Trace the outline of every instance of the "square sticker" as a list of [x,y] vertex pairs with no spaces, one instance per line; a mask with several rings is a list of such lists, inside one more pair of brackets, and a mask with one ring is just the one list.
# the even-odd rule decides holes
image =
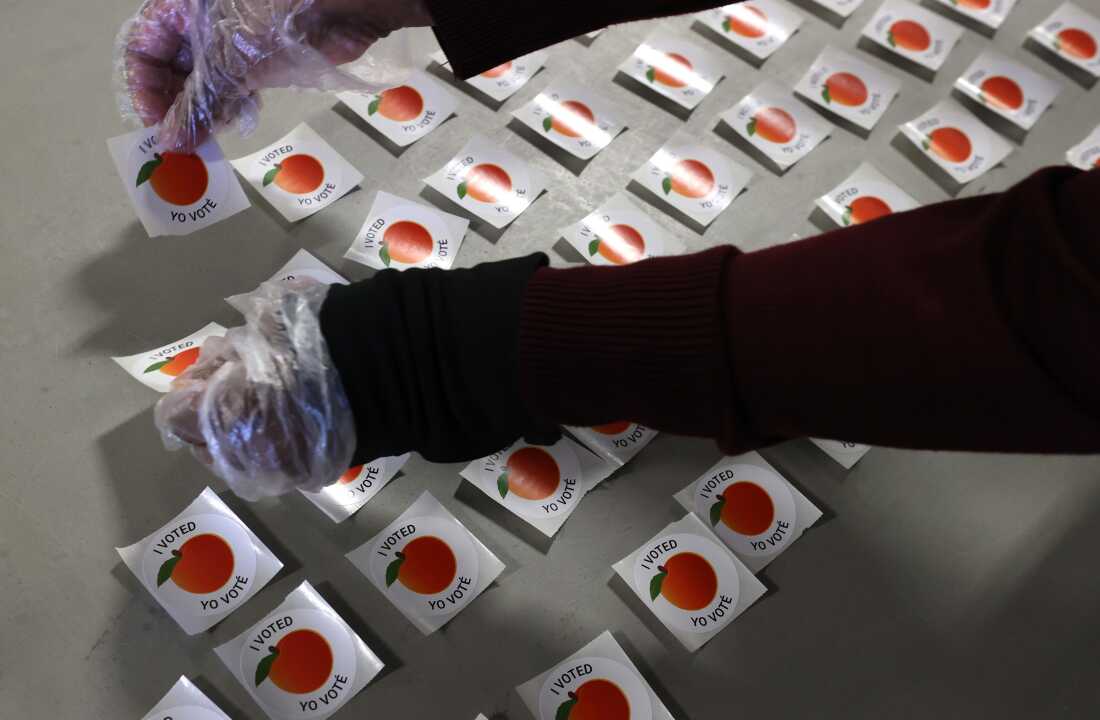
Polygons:
[[962,15],[969,17],[993,29],[997,29],[1016,5],[1017,0],[936,0],[940,5],[948,7]]
[[901,126],[901,131],[930,158],[960,184],[964,184],[977,178],[1002,161],[1011,153],[1012,147],[1006,140],[990,129],[956,101],[946,100],[939,103],[923,115]]
[[861,163],[857,169],[839,185],[816,201],[817,206],[839,225],[845,226],[862,224],[893,213],[906,211],[918,207],[919,203],[869,163]]
[[547,671],[516,687],[516,691],[536,720],[560,720],[574,717],[597,718],[629,718],[633,720],[674,720],[672,716],[640,673],[637,668],[609,631],[604,631],[595,639]]
[[364,176],[307,125],[302,123],[278,141],[248,156],[232,161],[232,165],[243,178],[288,221],[293,222],[309,216],[330,205],[356,187]]
[[1100,167],[1100,124],[1082,142],[1067,152],[1067,162],[1083,170],[1089,170]]
[[622,192],[618,192],[582,220],[560,230],[560,234],[589,262],[595,265],[623,265],[651,257],[683,253],[683,244],[659,225],[633,201]]
[[588,449],[620,467],[624,465],[636,455],[657,436],[657,431],[633,422],[621,421],[590,427],[568,427],[567,429]]
[[713,222],[745,188],[752,176],[751,171],[735,162],[727,156],[700,143],[688,133],[678,133],[633,174],[632,178],[666,203],[704,227]]
[[1025,130],[1030,130],[1061,91],[1061,84],[1053,81],[993,49],[986,49],[955,82],[956,89]]
[[767,589],[740,560],[692,513],[670,524],[631,554],[613,565],[615,571],[668,630],[691,652],[698,650],[764,594]]
[[370,540],[346,556],[400,612],[426,636],[447,623],[485,590],[502,572],[505,565],[438,501],[428,492],[424,492],[406,511]]
[[366,220],[344,257],[377,269],[405,269],[410,267],[451,269],[469,224],[469,220],[378,190]]
[[283,566],[273,553],[210,488],[206,488],[190,505],[162,527],[136,543],[116,550],[140,582],[187,634],[193,635],[208,629],[233,612],[273,578]]
[[675,496],[680,504],[710,528],[751,571],[759,572],[783,552],[822,516],[822,512],[758,453],[750,452],[736,457],[725,457]]
[[142,720],[231,720],[224,712],[185,676],[181,676],[164,697],[144,716]]
[[870,450],[872,446],[854,443],[814,438],[810,438],[811,442],[844,468],[849,470]]
[[864,36],[900,56],[935,71],[939,69],[963,34],[963,29],[958,25],[907,0],[887,0],[874,15],[863,31]]
[[896,96],[901,86],[899,80],[855,56],[827,45],[795,88],[796,92],[815,104],[866,130],[872,130]]
[[1100,19],[1070,2],[1065,2],[1045,20],[1030,32],[1030,37],[1062,58],[1096,76],[1100,76],[1100,51],[1097,46],[1100,41]]
[[724,75],[721,62],[715,54],[675,35],[660,30],[650,35],[618,69],[625,74],[689,110],[694,109],[714,88]]
[[498,229],[505,227],[530,206],[546,188],[546,179],[542,172],[523,159],[507,151],[480,135],[476,135],[444,166],[423,181],[457,204]]
[[[537,51],[504,63],[464,81],[497,103],[505,101],[518,91],[545,65],[548,55],[545,51]],[[442,65],[450,66],[441,52],[432,57]]]
[[552,446],[533,446],[521,440],[504,450],[471,463],[460,473],[462,477],[510,511],[550,538],[557,532],[585,495],[613,472],[615,465],[595,455],[567,437],[563,437]]
[[301,249],[281,268],[270,278],[267,282],[288,282],[303,278],[309,278],[323,284],[348,284],[347,280],[305,249]]
[[721,115],[721,120],[776,164],[781,170],[785,170],[806,156],[831,134],[832,125],[807,109],[800,103],[782,86],[772,81],[765,81],[734,106]]
[[739,3],[701,12],[695,15],[696,19],[729,42],[745,50],[759,59],[766,59],[782,46],[798,29],[803,21],[802,16],[778,0],[752,0],[751,2]]
[[138,217],[150,237],[166,235],[186,235],[216,223],[248,208],[250,203],[214,139],[207,140],[192,153],[159,152],[156,148],[157,143],[156,128],[144,128],[107,140],[109,152]]
[[811,0],[816,4],[830,11],[843,18],[847,18],[852,14],[863,4],[864,0]]
[[210,323],[199,330],[180,340],[150,351],[128,356],[111,358],[135,379],[147,386],[161,393],[167,393],[172,381],[198,359],[203,342],[210,336],[224,336],[227,329],[216,323]]
[[333,521],[339,523],[351,516],[365,505],[392,480],[408,460],[409,453],[400,456],[386,457],[377,459],[365,464],[354,466],[345,471],[337,481],[316,492],[299,491]]
[[384,664],[307,580],[291,592],[279,606],[251,628],[213,650],[271,720],[328,718],[365,687],[383,668]]
[[395,144],[402,147],[410,145],[433,131],[455,113],[457,101],[453,93],[431,75],[421,70],[415,70],[403,85],[385,90],[377,94],[366,94],[351,92],[340,92],[336,96],[365,121]]
[[625,128],[620,119],[621,110],[587,88],[571,82],[558,82],[541,91],[534,99],[514,112],[513,116],[540,135],[579,158],[587,160],[603,150]]

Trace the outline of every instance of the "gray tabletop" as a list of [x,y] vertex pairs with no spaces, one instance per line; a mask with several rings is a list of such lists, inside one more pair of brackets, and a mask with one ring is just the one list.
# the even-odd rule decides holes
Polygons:
[[[4,184],[0,199],[0,430],[0,623],[0,714],[12,718],[141,717],[182,673],[191,677],[234,717],[260,717],[260,711],[211,651],[264,615],[303,579],[311,580],[387,663],[387,669],[340,716],[471,719],[478,711],[518,719],[528,716],[513,689],[609,628],[678,718],[781,717],[1095,717],[1100,703],[1100,578],[1094,557],[1100,538],[1100,463],[1094,458],[1043,458],[874,450],[847,473],[805,440],[763,453],[828,512],[826,518],[762,573],[770,593],[698,653],[689,654],[613,582],[610,565],[682,513],[670,496],[716,461],[720,453],[708,442],[663,436],[584,501],[552,542],[537,542],[458,477],[459,466],[410,461],[402,476],[352,519],[336,527],[300,496],[249,504],[237,500],[185,455],[163,452],[150,417],[155,396],[108,359],[162,345],[209,322],[240,322],[220,298],[255,286],[303,247],[354,279],[370,271],[342,259],[378,188],[411,198],[423,192],[422,178],[448,160],[477,129],[549,173],[550,190],[502,234],[475,222],[457,259],[460,267],[543,249],[564,264],[556,228],[581,217],[611,193],[676,130],[685,127],[755,171],[749,190],[701,235],[647,204],[645,210],[694,251],[725,242],[752,250],[818,231],[812,202],[867,158],[923,203],[946,199],[950,193],[898,144],[896,127],[948,95],[954,78],[989,44],[1065,83],[1057,102],[1003,164],[960,192],[968,195],[1004,189],[1044,164],[1054,164],[1100,120],[1100,94],[1023,46],[1024,36],[1056,3],[1023,1],[993,38],[970,26],[943,68],[930,80],[860,48],[858,54],[904,81],[900,95],[867,139],[844,128],[782,177],[713,132],[716,117],[766,76],[792,86],[827,42],[850,50],[879,2],[871,0],[842,25],[801,4],[806,23],[791,41],[758,69],[692,29],[687,17],[665,23],[719,52],[727,77],[686,120],[613,80],[616,68],[655,24],[614,27],[589,45],[572,40],[552,48],[546,70],[497,110],[459,88],[459,115],[401,155],[384,146],[329,96],[273,93],[256,135],[222,139],[230,158],[253,151],[305,120],[368,176],[360,189],[309,220],[289,226],[251,191],[252,209],[191,237],[149,239],[138,224],[106,151],[105,139],[123,132],[111,91],[109,49],[130,2],[72,3],[12,0],[4,5],[0,73]],[[112,549],[142,537],[175,514],[209,483],[287,563],[277,580],[210,632],[188,638],[138,584]],[[442,631],[424,638],[342,557],[406,508],[428,488],[509,566],[496,584]],[[510,114],[554,78],[582,79],[629,109],[628,130],[584,168],[553,157],[507,126]],[[1077,1],[1100,14],[1100,0]]]

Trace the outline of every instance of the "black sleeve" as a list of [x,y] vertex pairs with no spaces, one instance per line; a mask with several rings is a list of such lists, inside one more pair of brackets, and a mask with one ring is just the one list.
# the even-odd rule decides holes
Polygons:
[[451,0],[426,0],[434,21],[435,34],[457,77],[467,78],[528,53],[585,33],[623,22],[695,12],[727,4],[709,0],[605,0],[581,5],[550,0],[468,0],[462,3]]
[[523,293],[532,274],[548,263],[545,254],[535,254],[522,258],[483,264],[472,269],[381,271],[369,280],[331,287],[320,313],[322,331],[348,397],[356,423],[357,447],[352,464],[415,450],[432,462],[452,462],[474,460],[502,449],[521,436],[540,442],[554,442],[561,433],[554,424],[537,422],[526,412],[519,389],[518,338]]

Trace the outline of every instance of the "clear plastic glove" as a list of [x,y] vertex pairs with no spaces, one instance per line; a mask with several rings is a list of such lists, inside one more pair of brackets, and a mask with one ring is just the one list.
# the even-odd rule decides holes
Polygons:
[[120,107],[124,115],[135,116],[147,127],[161,122],[159,143],[163,149],[189,151],[202,142],[210,133],[236,120],[246,134],[254,127],[259,107],[259,91],[265,88],[288,87],[374,92],[401,82],[412,64],[408,46],[394,45],[385,52],[373,52],[354,67],[336,67],[360,58],[375,42],[402,28],[428,25],[432,22],[423,0],[145,0],[135,16],[122,26],[116,45],[116,76],[120,82]]
[[174,381],[171,389],[155,406],[155,421],[167,449],[190,447],[195,457],[226,481],[234,492],[249,501],[298,488],[313,492],[336,480],[349,467],[356,444],[355,423],[340,377],[332,362],[320,328],[318,313],[330,287],[311,281],[265,283],[253,292],[229,300],[245,317],[246,325],[229,330],[225,337],[211,337],[203,345],[199,360]]

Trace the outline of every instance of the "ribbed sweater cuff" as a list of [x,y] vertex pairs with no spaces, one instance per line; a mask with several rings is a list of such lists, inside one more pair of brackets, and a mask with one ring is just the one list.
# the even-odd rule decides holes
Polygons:
[[737,252],[731,245],[692,255],[654,259],[623,267],[540,268],[525,291],[520,331],[520,383],[528,410],[538,417],[567,425],[590,425],[627,420],[680,434],[719,437],[728,431],[730,391],[721,288],[726,260]]

